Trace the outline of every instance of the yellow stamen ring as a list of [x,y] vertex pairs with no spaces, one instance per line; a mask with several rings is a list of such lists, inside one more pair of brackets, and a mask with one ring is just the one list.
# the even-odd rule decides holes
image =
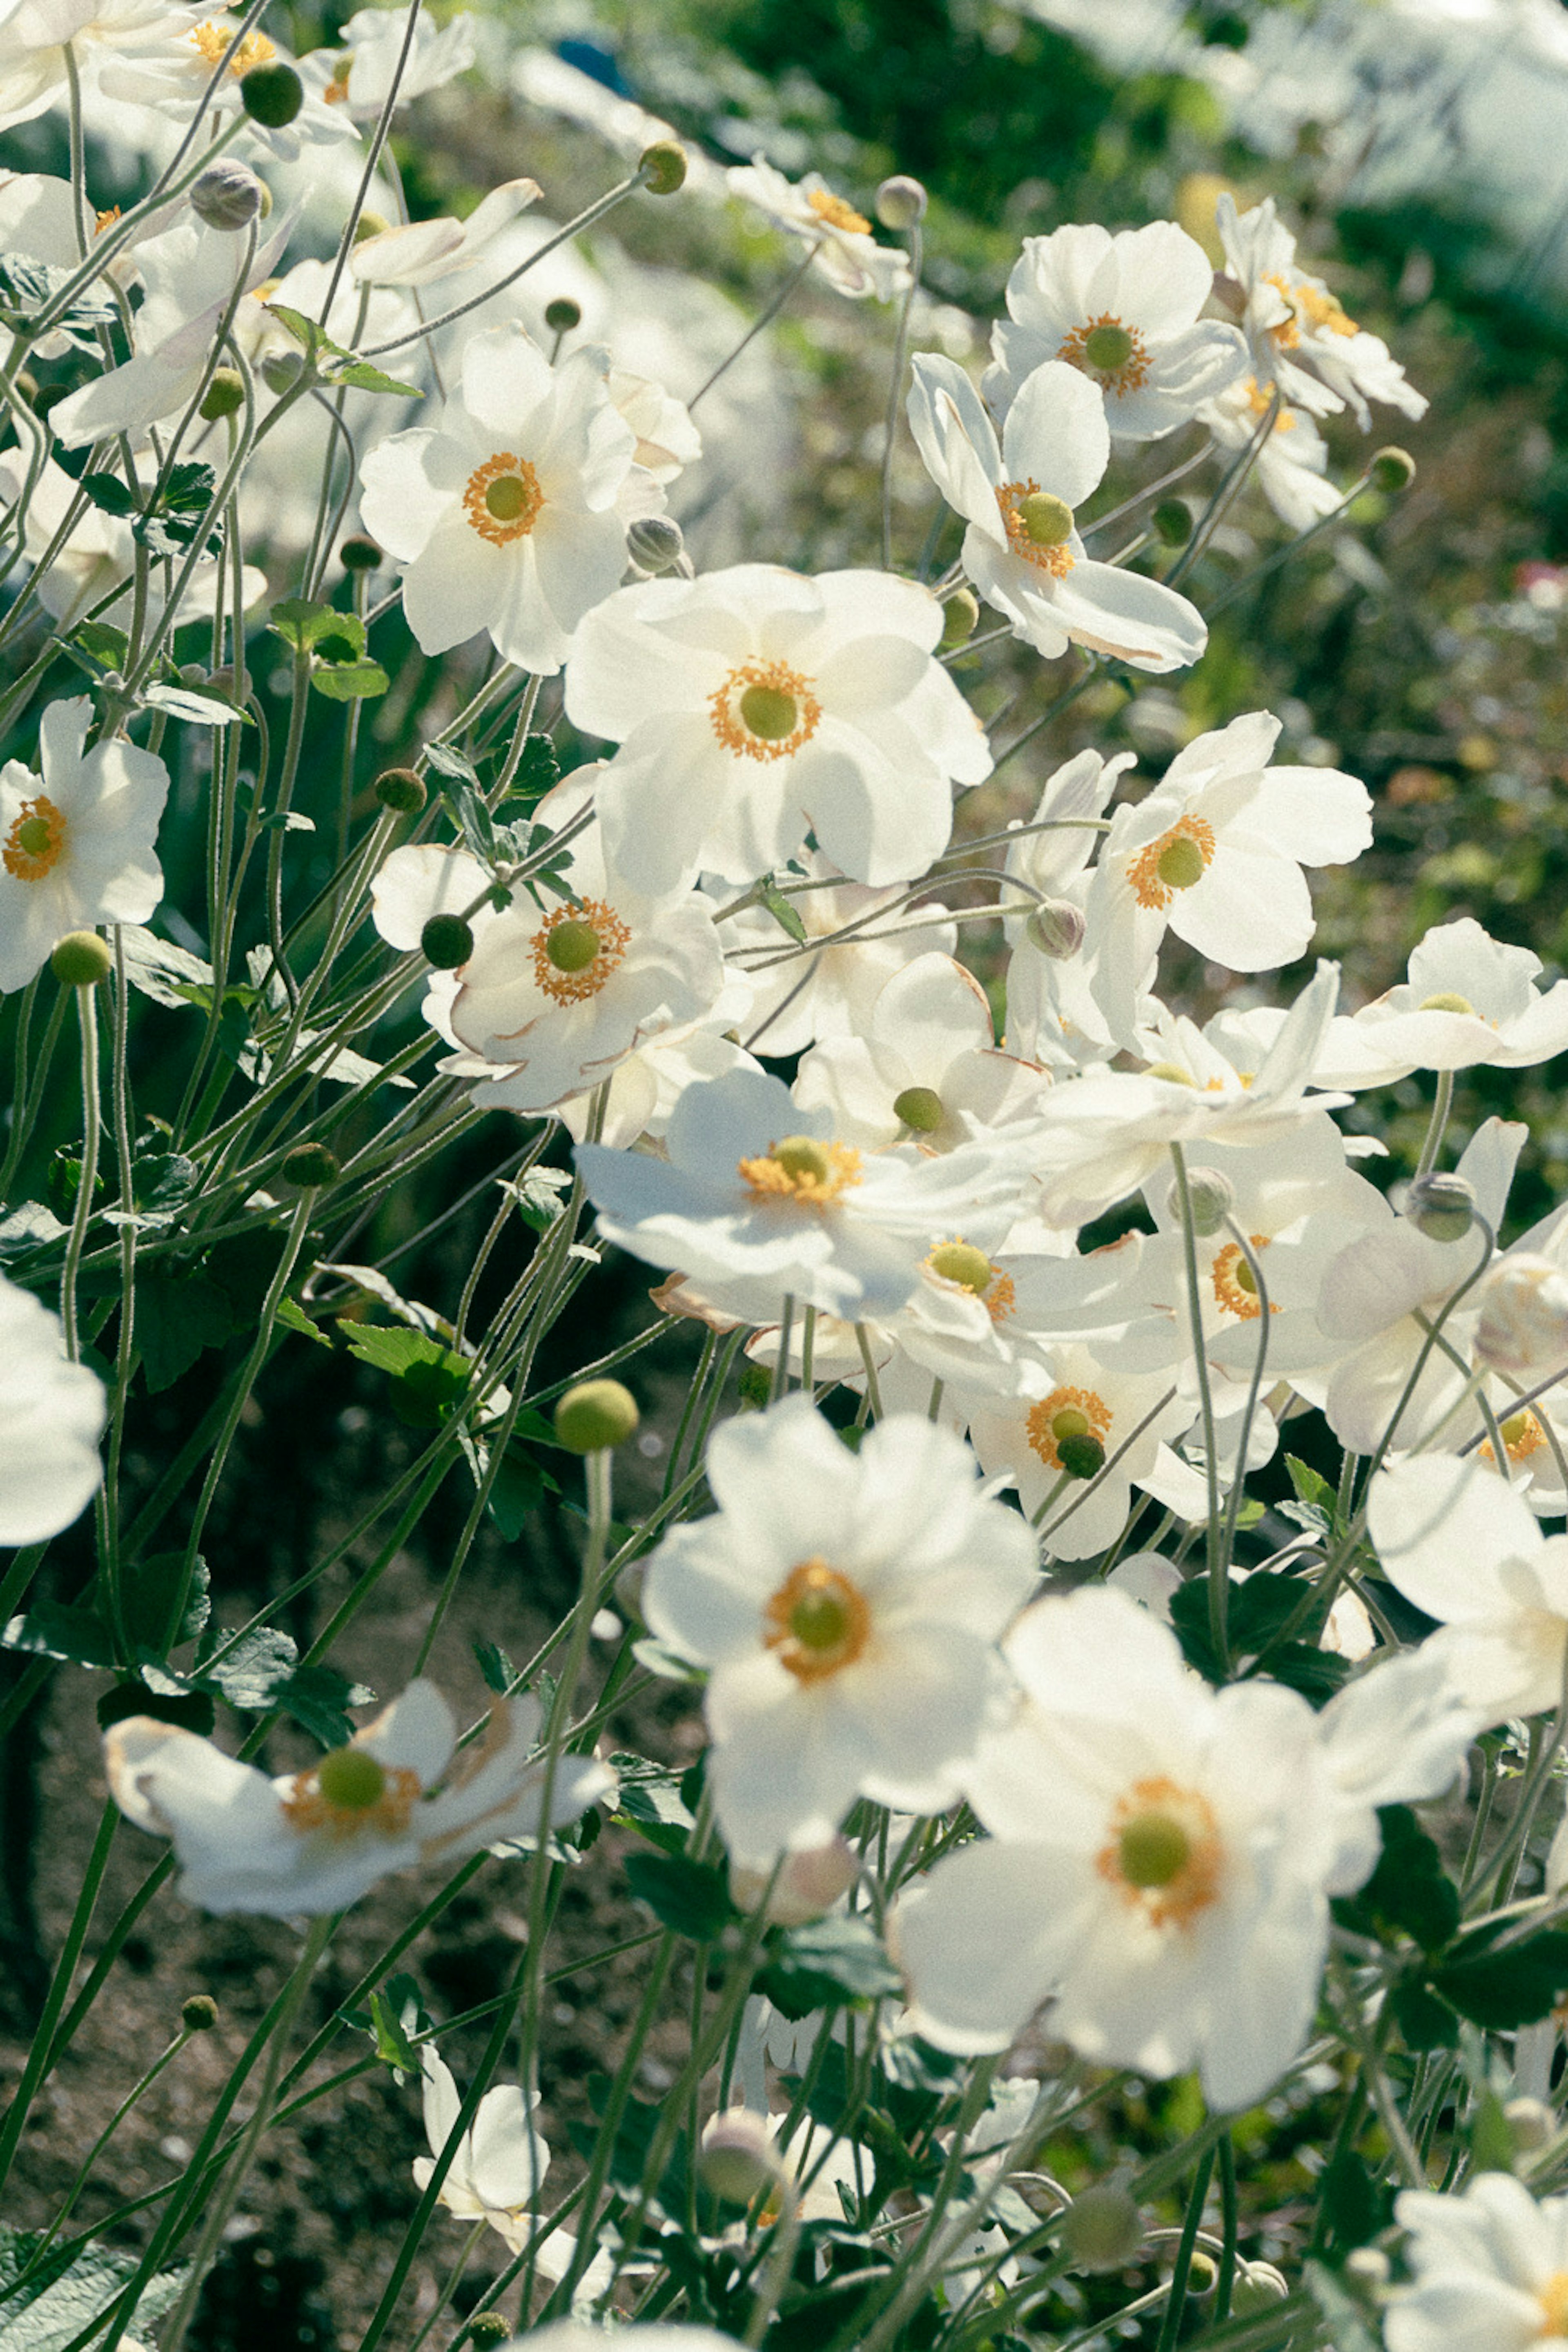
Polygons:
[[816,1556],[796,1565],[763,1607],[764,1645],[777,1654],[782,1664],[799,1681],[809,1684],[829,1678],[855,1662],[864,1651],[871,1632],[870,1610],[864,1596],[851,1580]]
[[773,1142],[767,1155],[741,1160],[737,1171],[758,1201],[791,1201],[819,1207],[830,1204],[846,1190],[861,1181],[862,1158],[858,1149],[835,1142],[825,1143],[802,1135]]
[[0,859],[10,875],[28,882],[43,879],[58,862],[65,851],[68,830],[66,816],[47,795],[41,793],[23,801],[20,813],[11,826]]
[[1095,1861],[1098,1872],[1153,1928],[1187,1927],[1218,1897],[1223,1868],[1223,1851],[1212,1809],[1200,1793],[1184,1789],[1162,1775],[1136,1781],[1111,1811],[1110,1838]]
[[289,1794],[282,1799],[282,1809],[289,1826],[301,1835],[322,1833],[336,1842],[370,1832],[391,1839],[405,1834],[421,1786],[417,1773],[405,1767],[384,1767],[365,1749],[353,1745],[329,1752],[311,1771],[296,1775]]
[[1095,1391],[1064,1385],[1054,1390],[1034,1405],[1027,1416],[1026,1427],[1028,1444],[1048,1469],[1059,1472],[1063,1467],[1058,1445],[1071,1438],[1089,1437],[1105,1448],[1113,1419],[1112,1408]]
[[752,662],[736,667],[709,698],[712,725],[720,742],[731,752],[763,761],[793,756],[813,737],[822,716],[821,706],[812,690],[812,680],[780,663]]
[[1199,880],[1214,858],[1215,843],[1213,828],[1202,818],[1184,816],[1131,860],[1126,877],[1141,907],[1154,910],[1164,909],[1176,890],[1189,888]]
[[1075,366],[1099,383],[1105,393],[1117,398],[1140,389],[1148,379],[1151,364],[1147,347],[1140,332],[1111,314],[1101,314],[1074,329],[1058,347],[1056,359]]
[[576,1003],[595,996],[624,961],[631,938],[629,928],[607,903],[587,897],[552,908],[532,940],[534,979],[541,991],[558,1004]]
[[806,200],[811,209],[825,226],[849,234],[869,235],[873,232],[870,221],[859,214],[845,200],[827,189],[820,188],[806,192]]
[[1040,536],[1040,507],[1028,504],[1049,497],[1033,478],[1001,485],[995,492],[1010,552],[1056,579],[1065,577],[1075,566],[1076,560],[1065,537],[1048,541]]
[[[1251,1269],[1238,1243],[1226,1244],[1216,1255],[1210,1271],[1214,1293],[1221,1309],[1244,1320],[1258,1319],[1262,1310]],[[1248,1237],[1254,1253],[1268,1247],[1270,1236],[1254,1234]],[[1279,1312],[1278,1306],[1270,1301],[1270,1315]]]
[[505,545],[531,532],[545,501],[534,467],[530,462],[510,452],[497,452],[471,475],[463,493],[463,509],[472,529],[493,545]]

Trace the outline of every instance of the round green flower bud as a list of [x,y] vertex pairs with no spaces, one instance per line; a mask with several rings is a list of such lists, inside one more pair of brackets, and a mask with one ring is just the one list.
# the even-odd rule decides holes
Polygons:
[[239,85],[241,102],[247,117],[267,128],[280,129],[292,122],[300,111],[304,94],[302,80],[294,68],[279,59],[254,67],[241,78]]
[[639,171],[648,193],[660,196],[675,194],[684,184],[689,170],[686,151],[677,140],[661,140],[650,145],[639,157]]
[[514,2332],[510,2322],[498,2311],[485,2310],[473,2315],[468,2322],[467,2331],[471,2342],[479,2347],[494,2347],[510,2339]]
[[1085,914],[1068,900],[1047,900],[1040,903],[1025,920],[1025,935],[1032,946],[1054,961],[1068,960],[1080,951],[1086,932]]
[[1065,500],[1054,494],[1043,490],[1031,492],[1017,501],[1016,512],[1026,537],[1033,546],[1052,548],[1063,545],[1070,536],[1073,526],[1073,510]]
[[771,1401],[773,1381],[771,1370],[763,1364],[747,1362],[742,1366],[738,1378],[738,1391],[742,1406],[756,1409],[764,1409]]
[[684,536],[678,523],[668,517],[654,516],[640,519],[633,522],[627,532],[627,550],[632,562],[643,572],[650,575],[661,574],[679,562],[684,552]]
[[1289,2295],[1289,2283],[1275,2266],[1268,2263],[1242,2261],[1237,2265],[1232,2291],[1231,2315],[1237,2318],[1257,2315]]
[[49,959],[52,975],[63,987],[94,987],[107,978],[113,967],[114,958],[110,945],[96,931],[84,929],[68,932],[56,943]]
[[1414,1181],[1407,1190],[1404,1204],[1406,1216],[1426,1237],[1442,1244],[1462,1241],[1471,1229],[1476,1196],[1473,1187],[1464,1179],[1453,1173],[1436,1173]]
[[196,1994],[186,1998],[182,2005],[181,2017],[184,2031],[194,2033],[211,2031],[217,2025],[220,2014],[217,2002],[209,1994]]
[[1415,463],[1407,451],[1396,446],[1389,446],[1376,451],[1369,463],[1368,473],[1373,486],[1386,494],[1395,495],[1406,488],[1416,472]]
[[347,571],[368,572],[379,568],[384,560],[383,551],[374,541],[363,534],[353,534],[343,541],[339,551],[340,562]]
[[641,1418],[635,1400],[621,1383],[606,1378],[578,1384],[565,1392],[555,1408],[553,1424],[557,1440],[569,1450],[583,1454],[614,1448],[634,1435]]
[[285,1181],[302,1190],[319,1188],[334,1182],[340,1172],[338,1159],[328,1147],[319,1142],[307,1142],[293,1149],[284,1157],[280,1171]]
[[224,365],[215,370],[198,406],[198,415],[205,421],[216,421],[235,414],[245,405],[245,387],[243,379],[237,370]]
[[[1208,1238],[1219,1232],[1235,1208],[1237,1196],[1233,1181],[1222,1171],[1211,1167],[1197,1167],[1188,1172],[1188,1190],[1194,1232],[1202,1238]],[[1167,1196],[1167,1213],[1179,1223],[1181,1216],[1180,1190],[1173,1183]]]
[[1062,1470],[1075,1479],[1087,1481],[1098,1475],[1105,1462],[1105,1448],[1091,1433],[1071,1433],[1056,1440],[1056,1452]]
[[697,2169],[705,2188],[729,2203],[745,2206],[776,2184],[783,2176],[784,2168],[763,2118],[741,2105],[715,2116],[703,2131]]
[[1153,510],[1151,520],[1155,535],[1163,544],[1174,548],[1185,545],[1192,536],[1194,522],[1192,510],[1185,501],[1176,497],[1160,502]]
[[372,238],[387,233],[394,225],[382,213],[367,207],[362,211],[355,225],[353,244],[357,247]]
[[978,624],[980,614],[979,603],[973,591],[966,587],[959,587],[943,604],[943,623],[939,643],[940,651],[952,651],[968,641]]
[[924,216],[928,206],[928,192],[920,181],[910,175],[900,173],[885,179],[875,192],[874,209],[882,226],[894,232],[906,232],[918,226]]
[[266,190],[255,173],[239,162],[225,159],[204,169],[191,187],[189,201],[198,218],[208,227],[230,233],[240,231],[261,215]]
[[426,960],[437,970],[454,970],[465,963],[473,953],[474,939],[470,926],[463,918],[451,914],[437,914],[427,920],[421,932],[420,948]]
[[426,807],[428,795],[424,781],[410,768],[390,768],[376,778],[374,788],[377,799],[384,808],[400,814],[416,814]]
[[1139,2208],[1125,2189],[1110,2183],[1100,2183],[1088,2189],[1076,2197],[1061,2217],[1061,2245],[1076,2268],[1092,2273],[1124,2269],[1136,2256],[1143,2242],[1143,2225]]
[[902,1123],[918,1133],[933,1133],[942,1124],[945,1112],[940,1094],[928,1087],[915,1086],[903,1089],[895,1098],[892,1107],[895,1114]]
[[582,313],[580,305],[570,297],[557,297],[547,304],[544,313],[544,324],[552,332],[563,334],[575,329],[581,322]]

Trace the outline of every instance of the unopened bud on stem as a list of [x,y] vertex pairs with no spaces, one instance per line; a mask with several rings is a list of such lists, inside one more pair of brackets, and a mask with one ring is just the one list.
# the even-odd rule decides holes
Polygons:
[[1406,1216],[1426,1238],[1441,1243],[1459,1242],[1470,1230],[1476,1196],[1472,1186],[1464,1178],[1449,1173],[1435,1173],[1415,1180],[1407,1190],[1404,1205]]
[[979,604],[973,591],[961,585],[943,604],[943,625],[939,643],[940,650],[951,651],[966,643],[977,625],[980,613]]
[[627,549],[632,561],[643,572],[657,576],[679,563],[684,552],[684,538],[680,527],[673,519],[663,516],[640,518],[632,523],[627,533]]
[[200,173],[191,187],[189,201],[198,218],[207,226],[232,234],[244,228],[263,211],[266,192],[256,173],[239,163],[226,158],[209,166]]
[[545,327],[552,332],[564,334],[575,329],[581,322],[582,313],[580,305],[570,297],[557,297],[547,304],[543,314]]
[[554,1428],[557,1440],[572,1452],[585,1454],[618,1446],[637,1432],[640,1417],[635,1399],[621,1383],[605,1378],[578,1384],[563,1394],[554,1412]]
[[206,1993],[188,1996],[182,2005],[181,2017],[184,2029],[190,2033],[209,2032],[217,2026],[220,2012],[216,2000]]
[[438,970],[454,970],[465,963],[473,953],[474,939],[471,927],[462,917],[453,914],[438,914],[430,918],[423,927],[420,941],[421,951],[431,964]]
[[714,2116],[703,2131],[699,2159],[699,2172],[706,2189],[729,2202],[744,2206],[783,2181],[785,2170],[763,2117],[750,2109],[737,2106]]
[[113,954],[108,943],[95,931],[83,929],[67,933],[56,943],[49,959],[52,975],[63,986],[84,988],[95,986],[106,979],[113,967]]
[[1061,2243],[1074,2268],[1092,2272],[1122,2269],[1134,2259],[1143,2241],[1143,2226],[1139,2208],[1126,2190],[1111,2183],[1100,2183],[1079,2193],[1061,2217]]
[[647,193],[660,196],[675,194],[683,184],[688,173],[688,159],[684,148],[675,140],[658,141],[646,149],[639,159],[639,169]]
[[[1188,1171],[1187,1186],[1194,1233],[1201,1238],[1209,1238],[1218,1233],[1237,1205],[1234,1183],[1222,1171],[1205,1166]],[[1167,1213],[1179,1223],[1182,1214],[1179,1188],[1173,1183],[1167,1198]]]
[[247,117],[267,128],[282,128],[293,121],[302,109],[304,92],[301,79],[293,67],[279,59],[253,67],[241,79],[239,86],[241,102]]
[[923,184],[912,176],[900,173],[885,179],[877,189],[874,203],[877,217],[883,226],[896,232],[906,232],[918,226],[924,216],[928,206],[928,194]]
[[1379,449],[1373,457],[1368,467],[1369,478],[1373,487],[1386,494],[1397,494],[1408,487],[1415,473],[1415,462],[1406,451],[1395,445]]
[[1024,928],[1026,940],[1041,953],[1054,961],[1067,961],[1079,952],[1087,932],[1084,912],[1068,900],[1048,898],[1041,901],[1026,918]]

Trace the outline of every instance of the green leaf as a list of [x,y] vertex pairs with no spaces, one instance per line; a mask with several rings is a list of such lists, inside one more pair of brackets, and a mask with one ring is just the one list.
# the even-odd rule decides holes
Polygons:
[[118,476],[105,472],[89,472],[81,478],[79,487],[95,508],[118,519],[139,511],[139,503],[133,492]]
[[1285,1465],[1298,1501],[1321,1513],[1330,1520],[1333,1516],[1336,1498],[1334,1490],[1321,1475],[1297,1457],[1286,1454]]
[[398,1418],[412,1427],[437,1427],[464,1400],[471,1384],[473,1367],[470,1360],[423,1333],[410,1328],[362,1325],[339,1320],[352,1355],[394,1375],[393,1408]]
[[357,615],[341,611],[331,605],[289,598],[272,606],[268,617],[268,629],[299,652],[314,652],[322,639],[341,638],[348,649],[346,658],[356,659],[364,653],[365,644],[364,625]]
[[362,660],[314,670],[310,681],[312,689],[331,700],[342,702],[377,698],[388,692],[390,681],[387,672],[375,661]]
[[164,1653],[199,1637],[210,1617],[210,1573],[206,1563],[199,1555],[195,1561],[182,1614],[172,1640],[167,1639],[170,1618],[184,1582],[184,1553],[174,1549],[145,1558],[123,1570],[120,1605],[128,1637],[134,1650],[146,1649],[161,1660]]
[[[639,2187],[665,2116],[663,2106],[630,2097],[625,2104],[610,2155],[609,2179],[617,2188],[635,2190]],[[658,2186],[658,2199],[667,2210],[681,2212],[685,2200],[688,2164],[686,2134],[680,2132],[674,2140],[666,2169]],[[595,2115],[602,2119],[605,2116],[614,2086],[610,2077],[598,2072],[589,2074],[587,2088]],[[599,2136],[586,2126],[573,2126],[572,2136],[585,2157],[593,2154]]]
[[369,362],[359,359],[328,335],[318,322],[286,306],[269,302],[266,307],[304,347],[307,356],[329,383],[375,393],[387,393],[418,398],[425,396],[419,387],[388,376]]
[[477,769],[466,756],[453,747],[439,741],[432,740],[424,746],[424,757],[427,765],[437,773],[468,784],[476,790],[480,789],[481,782]]
[[769,1963],[758,1979],[758,1987],[788,2018],[799,2018],[818,2008],[833,2008],[895,1995],[902,1990],[902,1979],[889,1959],[869,1920],[862,1914],[841,1913],[794,1928],[775,1931],[768,1939]]
[[98,1667],[112,1666],[116,1662],[115,1646],[111,1632],[94,1610],[40,1600],[26,1612],[11,1619],[0,1635],[0,1647],[65,1662]]
[[516,1671],[509,1655],[499,1644],[484,1640],[475,1644],[475,1657],[487,1685],[491,1691],[503,1695],[511,1687],[516,1678]]
[[1489,2031],[1510,2031],[1546,2017],[1568,1990],[1568,1930],[1547,1930],[1502,1950],[1495,1949],[1496,1928],[1476,1930],[1453,1944],[1442,1966],[1432,1972],[1431,1986],[1464,2017]]
[[519,1213],[535,1233],[544,1234],[561,1213],[563,1204],[562,1196],[572,1181],[567,1171],[538,1165],[508,1184]]
[[1412,1980],[1395,1985],[1389,1996],[1390,2007],[1406,2047],[1415,2053],[1458,2047],[1460,2025],[1457,2012],[1426,1987]]
[[626,1857],[625,1867],[633,1895],[645,1904],[665,1927],[701,1944],[714,1941],[736,1916],[724,1871],[714,1865],[697,1863],[681,1854],[633,1853]]
[[284,1328],[310,1339],[331,1351],[332,1344],[329,1335],[321,1329],[300,1303],[290,1297],[285,1296],[279,1304],[276,1319]]
[[1324,2168],[1320,2184],[1320,2201],[1324,2220],[1341,2248],[1349,2249],[1364,2243],[1376,2235],[1390,2221],[1394,2190],[1389,2184],[1375,2181],[1363,2159],[1351,2148],[1342,2148]]
[[369,393],[421,398],[425,396],[420,387],[389,375],[371,363],[362,360],[351,360],[345,364],[331,363],[326,371],[329,381],[335,385],[357,389]]
[[807,930],[803,919],[790,899],[778,888],[771,875],[763,877],[756,886],[758,900],[795,944],[804,944],[807,938]]
[[531,733],[525,740],[511,783],[504,797],[506,802],[520,801],[532,805],[560,781],[561,769],[553,743],[549,736],[542,733]]
[[[400,2083],[411,2076],[420,2078],[422,2068],[419,2052],[414,2045],[412,2037],[428,2031],[433,2022],[423,2005],[416,1980],[405,1973],[398,1973],[370,1995],[368,2022],[378,2059],[387,2065]],[[360,2021],[365,2014],[359,2011],[354,2021]]]
[[515,1443],[505,1449],[486,1504],[489,1515],[508,1542],[516,1540],[544,1492],[561,1493],[560,1483],[548,1474],[525,1447]]
[[182,1271],[153,1267],[137,1278],[134,1340],[141,1354],[145,1387],[153,1394],[168,1388],[209,1348],[223,1344],[236,1328],[232,1305],[224,1289],[205,1273],[195,1269]]
[[1436,1951],[1448,1944],[1460,1927],[1459,1893],[1445,1872],[1438,1848],[1407,1806],[1387,1806],[1378,1811],[1383,1846],[1377,1864],[1352,1907],[1379,1925],[1409,1934],[1426,1951]]
[[129,637],[125,631],[105,623],[86,621],[73,632],[72,642],[93,659],[110,668],[123,671],[129,652]]
[[[195,1686],[215,1690],[238,1711],[259,1714],[281,1709],[328,1749],[346,1743],[353,1729],[345,1709],[366,1704],[375,1696],[367,1686],[352,1683],[335,1669],[320,1665],[299,1665],[295,1642],[279,1628],[259,1627],[247,1632],[221,1660],[199,1664],[191,1679]],[[212,1647],[221,1647],[226,1637],[220,1633]]]
[[[139,2268],[139,2256],[94,2242],[51,2247],[25,2286],[16,2288],[42,2242],[41,2236],[0,2224],[0,2293],[14,2289],[0,2305],[0,2352],[58,2352],[107,2311]],[[132,2336],[152,2338],[156,2321],[170,2310],[184,2281],[184,2266],[156,2273],[139,2297],[126,2327]]]

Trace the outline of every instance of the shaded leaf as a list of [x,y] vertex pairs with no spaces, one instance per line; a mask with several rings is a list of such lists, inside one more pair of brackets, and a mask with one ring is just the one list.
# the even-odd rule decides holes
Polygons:
[[694,1862],[682,1853],[635,1853],[626,1857],[625,1868],[632,1892],[668,1929],[702,1944],[714,1941],[737,1915],[729,1893],[726,1873],[719,1866]]

